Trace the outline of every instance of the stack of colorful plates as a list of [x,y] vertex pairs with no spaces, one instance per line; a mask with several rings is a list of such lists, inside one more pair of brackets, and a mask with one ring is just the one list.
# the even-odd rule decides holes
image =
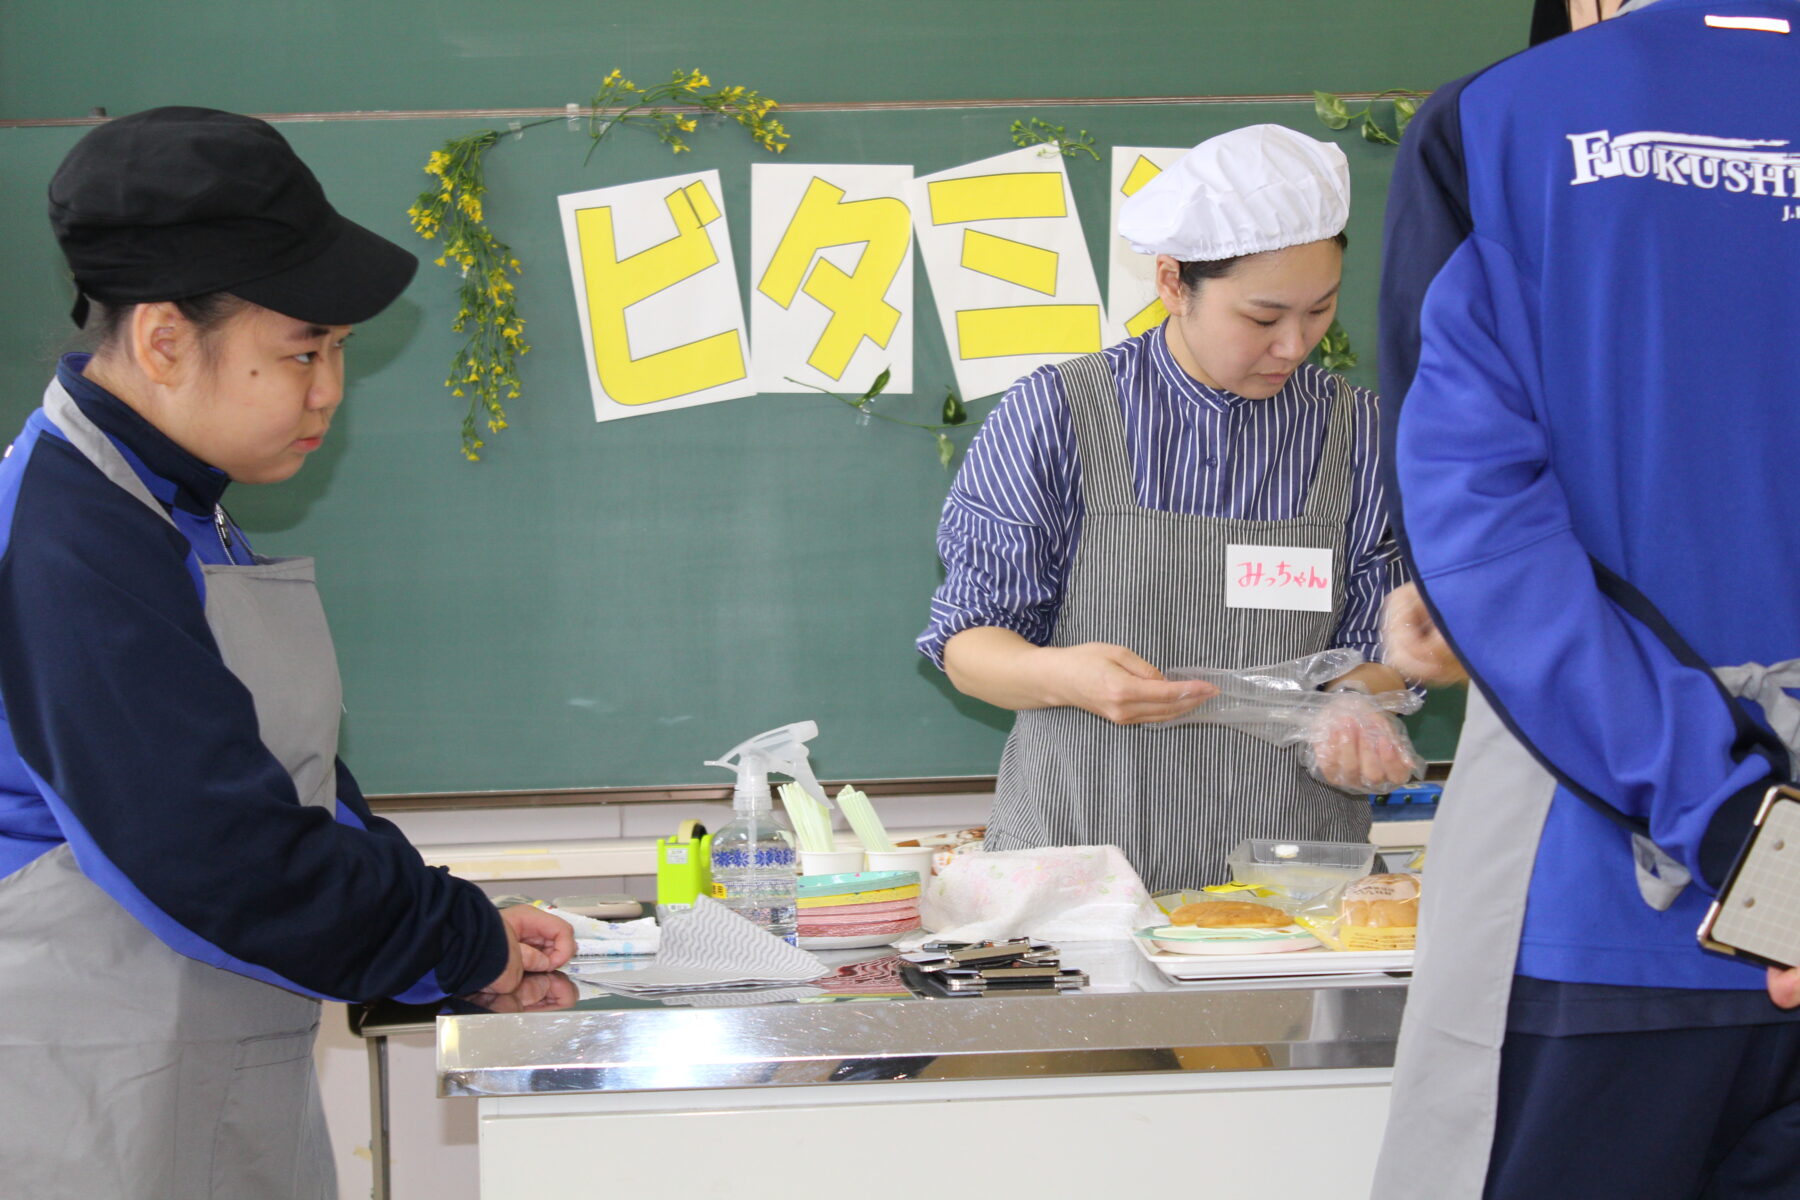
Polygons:
[[920,875],[914,871],[874,871],[841,874],[801,876],[798,882],[798,940],[802,947],[824,949],[881,946],[919,927]]

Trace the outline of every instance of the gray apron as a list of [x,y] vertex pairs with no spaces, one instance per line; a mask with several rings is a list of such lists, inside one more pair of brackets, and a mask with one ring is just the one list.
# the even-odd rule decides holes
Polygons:
[[1499,1069],[1513,975],[1534,860],[1557,782],[1502,725],[1478,688],[1472,686],[1452,772],[1431,833],[1415,963],[1398,1048],[1388,1124],[1372,1195],[1388,1200],[1476,1200],[1482,1195],[1497,1115]]
[[[1415,966],[1397,1051],[1390,1115],[1372,1195],[1385,1200],[1478,1200],[1484,1189],[1497,1116],[1499,1077],[1510,995],[1537,849],[1558,782],[1500,722],[1478,687],[1472,687],[1450,778],[1431,835]],[[1792,754],[1800,745],[1800,704],[1780,688],[1800,685],[1800,661],[1767,666],[1752,664],[1714,669],[1730,693],[1756,700]],[[1646,838],[1632,839],[1641,899],[1655,909],[1667,909],[1685,885],[1687,872]]]
[[[337,1188],[312,1061],[319,1002],[194,960],[172,951],[89,879],[66,843],[0,881],[0,1114],[0,1193],[42,1200],[330,1200]],[[253,695],[263,742],[293,777],[303,804],[334,806],[335,756],[341,700],[333,650],[307,559],[280,559],[244,566],[205,565],[206,618],[227,665]],[[166,520],[167,515],[110,442],[53,382],[44,409],[73,445],[110,479]],[[194,854],[231,853],[228,847],[194,846]]]
[[[1295,658],[1329,648],[1342,610],[1346,570],[1345,525],[1351,493],[1352,408],[1341,380],[1303,512],[1296,519],[1267,521],[1213,518],[1144,509],[1137,502],[1119,397],[1106,358],[1094,353],[1059,365],[1082,465],[1083,526],[1050,645],[1123,644],[1160,669],[1199,665],[1237,669]],[[1212,725],[1120,726],[1073,706],[1021,711],[1003,751],[986,845],[993,850],[1106,843],[1121,847],[1151,891],[1224,882],[1226,853],[1245,837],[1366,842],[1370,820],[1368,800],[1339,793],[1309,776],[1292,753],[1241,732]],[[1225,607],[1225,562],[1228,543],[1324,548],[1333,552],[1333,604],[1330,613]]]

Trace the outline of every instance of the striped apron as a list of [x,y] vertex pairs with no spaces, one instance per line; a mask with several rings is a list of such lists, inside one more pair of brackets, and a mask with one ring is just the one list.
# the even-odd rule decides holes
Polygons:
[[[1341,379],[1302,514],[1290,520],[1221,519],[1146,509],[1138,505],[1122,413],[1112,373],[1103,355],[1092,353],[1058,366],[1082,464],[1083,527],[1050,644],[1057,647],[1099,642],[1124,645],[1161,669],[1202,666],[1238,669],[1281,661],[1329,649],[1344,602],[1346,519],[1351,496],[1352,406]],[[991,850],[1098,844],[1119,845],[1152,892],[1225,881],[1225,855],[1245,837],[1366,842],[1370,819],[1367,798],[1346,796],[1309,777],[1292,752],[1235,730],[1209,725],[1119,726],[1076,707],[1021,710],[1003,751],[986,845]],[[1225,607],[1226,547],[1231,544],[1324,548],[1333,551],[1333,607],[1331,613]]]

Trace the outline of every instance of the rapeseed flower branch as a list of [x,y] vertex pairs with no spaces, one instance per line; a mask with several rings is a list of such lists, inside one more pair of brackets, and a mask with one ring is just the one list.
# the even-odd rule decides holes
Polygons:
[[[453,139],[428,154],[423,170],[437,181],[406,210],[412,228],[423,239],[440,243],[435,263],[460,275],[459,307],[450,329],[466,336],[454,355],[444,384],[454,398],[469,400],[462,422],[461,452],[468,461],[478,461],[486,443],[480,433],[497,434],[509,426],[504,404],[522,396],[516,360],[531,349],[524,339],[525,320],[517,313],[515,277],[523,272],[520,261],[507,244],[496,238],[486,222],[485,154],[501,142],[502,131],[488,130]],[[673,71],[667,82],[640,89],[616,67],[607,73],[588,106],[589,158],[613,129],[632,124],[650,129],[675,155],[692,151],[683,135],[697,132],[700,116],[709,113],[732,120],[746,128],[759,145],[775,154],[784,151],[790,134],[772,115],[777,102],[739,84],[713,89],[709,76],[699,69]],[[563,117],[513,127],[518,131]]]

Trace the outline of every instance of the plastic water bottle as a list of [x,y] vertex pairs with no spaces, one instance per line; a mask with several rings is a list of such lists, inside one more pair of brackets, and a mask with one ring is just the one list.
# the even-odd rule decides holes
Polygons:
[[713,897],[774,935],[797,945],[797,894],[798,860],[795,837],[784,819],[773,811],[768,777],[772,768],[791,775],[823,806],[824,798],[809,764],[805,743],[819,733],[815,723],[806,720],[765,732],[738,745],[720,759],[706,763],[735,772],[734,819],[712,838]]
[[797,856],[792,835],[767,803],[766,779],[762,790],[763,806],[739,809],[735,818],[714,836],[711,847],[714,898],[768,932],[791,943],[797,943]]

